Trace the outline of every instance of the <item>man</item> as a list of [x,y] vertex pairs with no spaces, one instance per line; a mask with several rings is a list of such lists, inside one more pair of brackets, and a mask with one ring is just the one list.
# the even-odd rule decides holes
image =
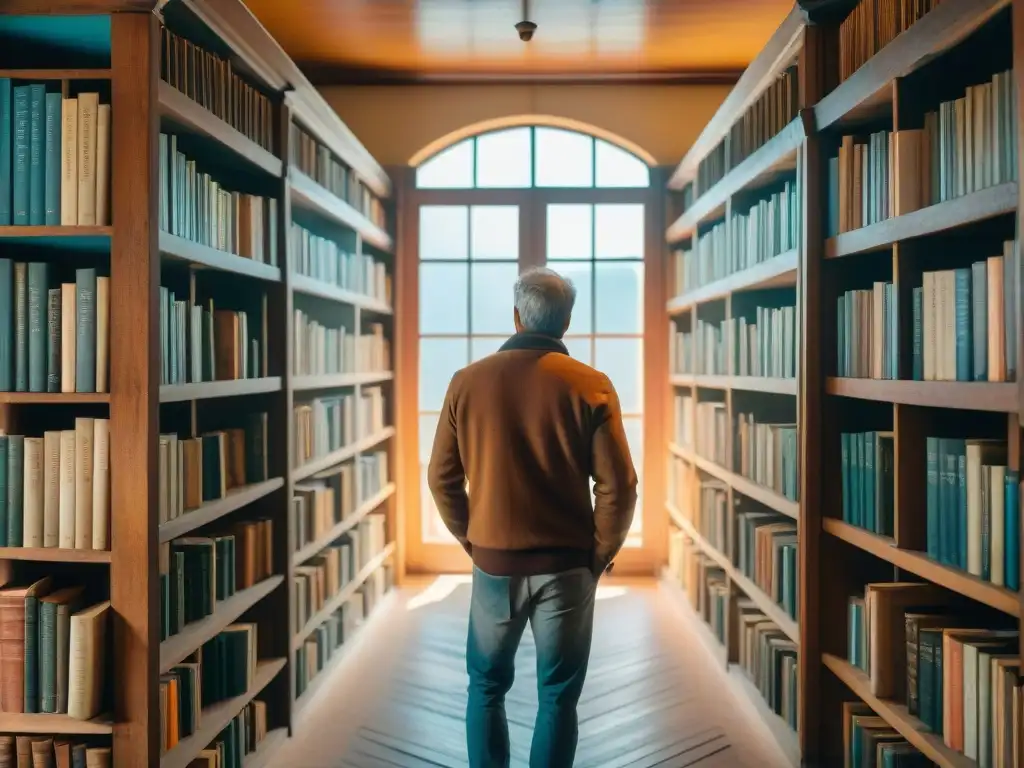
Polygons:
[[[507,768],[510,758],[504,699],[513,683],[515,654],[528,620],[536,642],[539,705],[531,749],[530,768],[571,768],[578,738],[577,707],[589,660],[597,582],[625,541],[634,514],[637,480],[626,440],[617,394],[607,376],[571,358],[561,340],[569,326],[576,293],[572,283],[549,269],[533,269],[521,275],[514,288],[516,333],[497,352],[456,373],[449,386],[435,438],[429,468],[429,486],[443,521],[474,561],[467,662],[470,681],[467,711],[467,732],[470,768]],[[595,504],[591,503],[590,478],[595,480]]]

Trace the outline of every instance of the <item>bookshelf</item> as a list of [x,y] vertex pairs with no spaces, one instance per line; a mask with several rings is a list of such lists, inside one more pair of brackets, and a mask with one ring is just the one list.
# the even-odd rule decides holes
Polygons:
[[[60,469],[64,432],[110,441],[102,462],[85,448],[77,456],[86,476],[96,476],[91,540],[106,546],[70,548],[35,540],[36,515],[3,526],[22,538],[0,546],[0,585],[6,590],[52,576],[51,603],[61,587],[82,585],[65,614],[109,600],[107,619],[70,632],[106,631],[101,644],[110,689],[86,719],[54,711],[0,711],[0,736],[53,738],[55,749],[91,749],[97,766],[186,766],[216,747],[226,768],[268,765],[297,722],[300,704],[321,686],[391,586],[396,558],[391,359],[393,246],[389,178],[239,0],[59,0],[49,4],[5,3],[0,21],[0,115],[6,87],[42,83],[57,103],[93,91],[110,110],[108,141],[98,140],[97,200],[97,221],[60,224],[0,220],[0,262],[50,265],[41,301],[39,349],[28,336],[26,364],[42,360],[43,391],[14,382],[22,365],[13,318],[0,316],[0,332],[12,337],[0,341],[0,382],[13,381],[0,395],[0,435],[49,439],[24,444]],[[62,393],[66,361],[37,354],[61,349],[61,324],[45,314],[48,288],[53,301],[82,295],[82,268],[108,280],[94,311],[80,298],[68,326],[79,341],[86,322],[97,347],[76,346],[91,378]],[[245,653],[247,673],[203,693],[201,715],[190,706],[171,734],[164,726],[168,701],[189,698],[204,665],[217,665]],[[345,564],[335,575],[338,585],[302,626],[295,626],[297,581],[325,561]],[[40,536],[50,537],[49,503],[33,497],[41,476],[25,471],[21,510],[47,505]],[[297,423],[296,415],[311,400],[347,402],[346,410],[316,412],[323,421]],[[308,462],[297,461],[303,425],[320,437]],[[0,267],[0,305],[23,288]],[[309,666],[309,649],[328,642],[329,663]],[[0,163],[0,187],[11,192],[20,177]],[[297,314],[317,325],[297,341]],[[84,48],[68,45],[76,29],[92,41]],[[82,491],[71,462],[71,497]],[[39,34],[28,44],[18,33],[29,26]],[[0,218],[12,198],[0,192]],[[306,516],[315,518],[317,536],[310,537]]]
[[[675,483],[667,503],[672,541],[665,579],[703,609],[688,612],[706,623],[718,620],[705,609],[727,594],[720,648],[731,677],[739,677],[795,764],[838,765],[849,761],[850,740],[895,738],[942,768],[994,765],[1022,727],[1009,714],[1020,661],[1020,488],[1022,384],[1019,373],[1021,272],[1016,242],[1020,193],[1015,61],[1024,27],[1024,5],[1017,0],[944,0],[934,3],[880,4],[851,0],[806,12],[796,7],[742,77],[670,179],[677,217],[666,233],[674,275],[666,306],[673,337],[668,396],[677,416],[668,455]],[[795,292],[795,377],[762,379],[737,374],[743,337],[727,324],[788,285]],[[752,413],[755,431],[790,415],[797,428],[795,499],[755,481],[737,465],[750,424],[734,417]],[[798,236],[745,260],[735,258],[738,228],[729,224],[789,174],[797,179]],[[797,611],[792,620],[739,565],[748,530],[760,518],[777,555],[796,540],[795,568],[782,559],[777,579],[795,578]],[[742,644],[752,636],[795,654],[796,723],[786,724],[787,700],[775,704],[745,667]],[[796,62],[796,116],[784,109],[763,113],[759,147],[730,164],[733,129]],[[968,651],[992,666],[991,688],[984,707],[969,693],[934,707],[931,674],[950,682]],[[768,218],[753,226],[766,233],[777,224]],[[777,521],[796,518],[796,533]]]

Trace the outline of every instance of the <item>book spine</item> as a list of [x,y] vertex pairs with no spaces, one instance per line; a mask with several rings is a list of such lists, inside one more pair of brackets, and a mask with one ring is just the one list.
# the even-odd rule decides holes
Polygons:
[[61,153],[62,99],[60,93],[47,93],[45,97],[45,166],[44,170],[45,184],[45,226],[58,226],[61,222]]
[[14,330],[15,324],[14,301],[14,278],[13,261],[6,259],[0,258],[0,392],[10,392],[14,387],[15,380],[14,369],[15,364],[14,347]]
[[914,380],[920,381],[924,379],[923,366],[923,288],[917,287],[912,291],[913,329],[913,347],[912,374]]
[[57,646],[57,604],[52,602],[43,602],[39,610],[39,679],[40,711],[44,713],[57,713],[57,693],[56,668]]
[[954,484],[952,488],[954,509],[957,509],[957,525],[956,534],[957,540],[955,565],[960,568],[966,570],[967,566],[967,493],[966,470],[966,451],[963,439],[954,442],[957,447],[954,460],[955,471]]
[[45,224],[45,131],[46,127],[45,86],[40,84],[32,84],[29,88],[29,225],[38,226]]
[[1020,540],[1019,475],[1018,471],[1007,469],[1005,477],[1005,526],[1004,530],[1005,544],[1004,554],[1005,560],[1004,576],[1007,587],[1015,592],[1020,591]]
[[971,329],[972,319],[971,288],[971,272],[966,269],[958,269],[954,271],[955,286],[954,290],[956,381],[970,381],[972,377]]
[[92,268],[76,269],[76,355],[75,392],[96,392],[96,270]]
[[47,318],[48,300],[48,264],[43,262],[32,262],[28,264],[27,287],[28,321],[28,391],[39,393],[47,391],[47,336],[48,322]]
[[24,644],[24,700],[23,705],[25,713],[39,713],[39,707],[38,620],[39,600],[34,596],[29,596],[24,599],[24,625],[25,629]]
[[46,391],[50,393],[60,393],[61,387],[61,288],[48,289],[47,328],[47,334]]
[[0,435],[0,547],[8,547],[7,534],[9,483],[8,460],[10,444],[10,438],[5,435]]
[[0,78],[0,226],[8,226],[13,223],[12,206],[12,146],[13,102],[12,83],[10,78]]
[[13,149],[13,225],[29,225],[29,181],[30,125],[29,86],[19,86],[14,88]]
[[8,487],[7,546],[14,547],[23,547],[24,452],[24,437],[19,435],[10,435],[8,439],[8,459],[7,463]]
[[14,371],[15,375],[15,392],[28,392],[29,377],[28,333],[28,294],[27,263],[17,261],[14,265],[14,281],[15,359]]

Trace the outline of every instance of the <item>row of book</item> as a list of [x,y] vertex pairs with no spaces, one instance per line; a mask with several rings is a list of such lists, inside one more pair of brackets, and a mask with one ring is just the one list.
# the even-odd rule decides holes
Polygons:
[[369,617],[391,588],[393,580],[390,566],[384,565],[373,572],[352,598],[347,601],[308,636],[296,653],[295,672],[296,695],[301,696],[320,672],[344,649],[344,644],[350,641],[365,619]]
[[797,521],[774,512],[763,510],[750,501],[743,500],[736,507],[734,564],[793,619],[797,619],[799,597],[797,565],[798,549]]
[[359,472],[360,491],[363,498],[368,499],[382,491],[388,483],[388,472],[389,452],[382,450],[361,455],[356,459]]
[[359,432],[356,422],[357,397],[352,393],[330,397],[316,398],[304,404],[294,406],[295,442],[293,453],[294,460],[298,466],[354,443]]
[[300,171],[360,212],[378,227],[385,228],[385,211],[382,203],[366,186],[358,177],[354,170],[336,157],[330,150],[295,122],[290,125],[290,163]]
[[108,392],[109,386],[109,344],[110,281],[108,277],[98,276],[95,268],[75,269],[73,282],[57,282],[59,275],[54,265],[44,262],[18,262],[0,257],[0,391],[66,393]]
[[1001,255],[974,262],[971,267],[923,273],[923,285],[913,289],[913,375],[915,380],[963,381],[1012,381],[1016,379],[1018,326],[1016,274],[1018,250],[1017,241],[1006,241]]
[[59,90],[47,91],[48,85],[58,89],[59,81],[13,86],[11,78],[0,78],[0,226],[108,226],[110,222],[110,162],[111,106],[100,102],[99,93],[83,92],[66,99]]
[[729,169],[735,168],[745,159],[779,133],[799,115],[799,85],[797,65],[793,64],[780,74],[748,108],[732,127],[729,133]]
[[186,299],[180,299],[168,288],[160,287],[161,384],[169,385],[258,378],[268,376],[266,332],[267,302],[265,294],[260,297],[259,306],[255,311],[216,308],[214,300],[210,299],[204,303],[194,303]]
[[[219,702],[237,697],[249,692],[256,682],[258,659],[257,653],[258,641],[257,626],[253,623],[237,623],[228,626],[204,644],[193,654],[161,676],[159,686],[159,700],[162,753],[169,752],[182,740],[194,734],[202,727],[203,710]],[[235,746],[235,740],[228,738],[226,746],[229,751]]]
[[926,437],[926,507],[927,555],[939,562],[965,571],[984,580],[1017,591],[1020,587],[1020,524],[1019,473],[1007,466],[1008,450],[1005,440],[965,439]]
[[696,398],[688,394],[678,394],[674,396],[675,412],[675,423],[674,438],[676,443],[681,447],[690,450],[695,449]]
[[778,308],[756,307],[753,323],[745,317],[725,319],[718,325],[698,319],[693,333],[675,331],[670,357],[671,370],[675,373],[705,375],[730,375],[783,378],[796,378],[796,308],[791,306]]
[[711,630],[720,643],[726,643],[729,612],[729,582],[724,571],[701,551],[698,545],[680,529],[673,529],[670,534],[668,570],[674,580],[680,585],[692,607]]
[[295,484],[292,502],[292,513],[295,524],[295,545],[296,551],[322,539],[338,524],[350,518],[357,511],[356,480],[356,465],[350,461],[328,469],[301,483]]
[[201,163],[179,150],[177,135],[161,133],[159,137],[159,194],[158,221],[161,230],[201,245],[273,266],[278,266],[278,200],[231,188],[233,184],[202,169]]
[[212,615],[217,604],[273,575],[273,525],[270,519],[233,524],[227,532],[205,536],[181,537],[161,546],[159,556],[161,596],[161,639],[180,633],[189,624]]
[[1014,766],[1015,743],[1019,742],[1020,671],[1019,634],[1015,623],[1002,625],[960,605],[958,596],[931,584],[897,582],[867,584],[863,595],[848,599],[848,661],[868,674],[872,695],[902,704],[949,747],[981,766]]
[[673,296],[681,296],[690,291],[723,278],[731,273],[728,243],[729,229],[727,221],[723,219],[707,228],[698,232],[691,242],[689,248],[682,248],[674,252],[674,277]]
[[247,414],[244,427],[212,431],[194,438],[181,438],[175,433],[160,434],[158,451],[159,477],[158,519],[160,524],[176,519],[208,502],[224,498],[230,490],[269,480],[268,451],[268,418],[265,412]]
[[920,140],[920,135],[909,131],[899,135],[900,153],[896,151],[897,134],[883,129],[865,136],[844,135],[835,158],[830,158],[828,164],[829,206],[829,235],[835,235],[865,227],[920,207],[920,202],[909,204],[911,189],[919,189],[921,168],[916,163],[923,149],[910,142]]
[[77,417],[73,429],[46,431],[42,437],[0,434],[0,546],[103,550],[110,549],[110,420],[101,418]]
[[386,338],[382,323],[371,323],[366,325],[366,332],[354,333],[342,325],[338,327],[326,327],[300,309],[295,309],[294,326],[293,374],[297,376],[388,371],[390,364],[390,341]]
[[844,81],[860,68],[864,63],[939,4],[939,0],[865,0],[859,0],[840,25],[839,44],[839,58],[840,82]]
[[697,454],[727,469],[730,465],[729,458],[730,430],[727,404],[720,402],[704,401],[696,403],[693,410],[695,417],[693,430],[695,438],[694,447]]
[[332,599],[355,580],[362,569],[385,548],[386,542],[385,515],[372,513],[363,519],[336,542],[324,548],[318,556],[295,568],[292,587],[295,601],[294,625],[293,630],[297,635],[304,631],[308,622]]
[[392,299],[392,282],[385,263],[374,258],[371,254],[350,252],[333,239],[318,235],[293,222],[290,229],[290,255],[295,273],[318,280],[348,291],[373,298],[390,306]]
[[892,282],[874,282],[872,289],[849,290],[837,299],[837,373],[842,377],[898,380],[899,344],[898,294]]
[[[721,552],[726,553],[730,552],[731,532],[734,522],[734,513],[728,503],[728,486],[720,480],[700,478],[697,489],[696,506],[690,511],[685,498],[676,498],[677,508],[688,518],[695,528],[712,547]],[[676,457],[675,462],[681,461]]]
[[240,133],[266,150],[274,153],[275,108],[270,98],[248,82],[236,72],[230,59],[223,58],[162,26],[160,78]]
[[[256,700],[247,704],[239,714],[235,716],[220,734],[189,763],[189,768],[244,768],[246,757],[256,751],[259,745],[267,735],[267,705],[264,701]],[[181,725],[179,712],[179,734]]]
[[796,423],[759,423],[753,413],[739,413],[734,418],[734,469],[741,475],[793,501],[798,501],[799,437]]
[[9,735],[0,735],[0,768],[112,768],[112,747],[88,745],[82,742],[67,741],[67,736]]
[[894,435],[892,431],[873,431],[860,433],[841,433],[842,520],[850,524],[883,536],[894,537],[895,499],[895,484]]
[[843,751],[845,768],[923,768],[931,768],[935,765],[907,741],[882,718],[877,716],[866,703],[846,701],[842,703],[843,710],[844,736]]
[[728,158],[728,143],[727,138],[723,138],[707,156],[701,160],[698,166],[696,184],[696,196],[699,197],[721,180],[729,169]]
[[669,364],[671,373],[687,375],[694,373],[694,333],[682,330],[676,323],[670,323],[670,333]]
[[0,661],[0,711],[8,713],[42,713],[65,714],[74,719],[89,720],[105,711],[110,702],[105,700],[110,610],[110,601],[93,603],[87,599],[86,588],[80,585],[64,586],[56,584],[51,576],[19,584],[13,584],[0,589],[0,621],[5,626]]
[[714,323],[697,319],[694,325],[693,335],[694,339],[693,345],[694,353],[693,373],[700,375],[725,375],[729,373],[728,356],[729,350],[726,344],[724,334],[724,323]]

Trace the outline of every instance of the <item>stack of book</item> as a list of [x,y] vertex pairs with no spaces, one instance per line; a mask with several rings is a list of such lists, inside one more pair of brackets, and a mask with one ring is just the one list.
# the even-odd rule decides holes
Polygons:
[[728,169],[728,145],[724,137],[715,148],[698,164],[697,181],[698,194],[703,194],[723,178]]
[[962,381],[1012,381],[1016,379],[1017,344],[1019,329],[1017,289],[1015,277],[1018,257],[1017,241],[1006,241],[1003,247],[1003,254],[972,263],[971,267],[923,273],[923,285],[913,289],[913,375],[915,380]]
[[771,489],[790,500],[796,501],[798,496],[798,475],[799,455],[798,434],[796,424],[766,423],[757,423],[754,414],[740,414],[736,416],[735,432],[735,467],[740,474],[767,488]]
[[267,316],[266,296],[261,297],[258,312],[216,308],[213,298],[200,305],[184,299],[180,300],[168,288],[160,287],[160,327],[162,356],[161,383],[166,385],[258,378],[267,376],[266,340],[261,319]]
[[797,349],[796,328],[796,308],[791,306],[777,308],[759,307],[755,308],[755,319],[753,324],[744,317],[736,317],[725,320],[722,325],[723,344],[729,355],[727,370],[731,375],[780,378],[795,378]]
[[762,197],[743,211],[734,211],[730,220],[730,236],[726,272],[730,274],[751,268],[774,257],[795,249],[800,241],[802,200],[799,184],[794,179],[783,183],[778,191]]
[[696,432],[695,449],[697,454],[725,468],[729,467],[728,447],[729,443],[729,427],[728,410],[726,404],[721,402],[698,402],[695,409],[696,413]]
[[872,289],[847,291],[837,299],[837,367],[839,376],[844,377],[894,380],[898,378],[899,330],[897,293],[893,284],[886,282],[875,282]]
[[670,373],[686,375],[694,372],[693,362],[694,354],[694,338],[692,333],[681,330],[674,324],[670,324],[670,348],[669,352],[670,364]]
[[840,25],[839,48],[840,82],[846,80],[870,58],[939,4],[940,0],[899,0],[887,3],[874,0],[860,0]]
[[54,266],[44,262],[16,262],[0,257],[0,391],[67,393],[107,392],[109,388],[109,332],[110,286],[108,277],[98,276],[95,268],[74,269],[74,282],[62,282]]
[[722,481],[705,479],[700,482],[698,501],[694,514],[693,524],[706,541],[717,550],[724,553],[729,551],[729,533],[732,526],[733,513],[728,504],[728,486]]
[[[906,212],[897,199],[896,180],[911,179],[918,168],[909,164],[918,157],[916,153],[895,152],[896,133],[884,130],[865,136],[844,135],[836,158],[830,158],[828,168],[829,196],[829,219],[835,226],[830,226],[830,236],[858,229]],[[901,136],[901,145],[909,140]],[[900,167],[896,169],[897,156],[900,160]]]
[[797,727],[798,697],[797,672],[797,644],[789,638],[749,598],[737,598],[739,664],[759,691],[769,707],[795,731]]
[[296,522],[296,550],[319,540],[336,525],[351,516],[356,508],[355,463],[347,462],[323,472],[304,482],[296,485],[293,500],[293,517]]
[[356,340],[356,370],[363,372],[385,372],[391,370],[391,357],[390,342],[385,333],[383,323],[368,323],[364,332],[359,335]]
[[694,446],[695,412],[695,398],[690,395],[677,394],[675,398],[675,428],[674,439],[678,446],[691,450]]
[[726,641],[726,630],[729,612],[730,591],[727,577],[724,571],[698,549],[696,544],[682,531],[677,529],[670,534],[669,570],[675,580],[682,586],[689,602],[723,645]]
[[729,225],[727,221],[722,220],[699,233],[689,249],[681,249],[675,252],[674,272],[676,280],[675,295],[679,296],[727,276],[731,273],[728,246]]
[[178,149],[179,144],[177,135],[161,133],[159,137],[159,201],[158,214],[160,230],[198,244],[273,266],[278,266],[277,229],[278,200],[233,189],[231,183],[201,169],[201,163]]
[[723,323],[715,324],[698,319],[695,328],[695,346],[694,373],[701,375],[724,375],[728,373],[728,356],[723,335]]
[[161,31],[161,59],[160,78],[243,135],[269,152],[275,152],[275,119],[274,106],[270,98],[236,72],[230,59],[221,57],[163,27]]
[[795,64],[786,70],[770,84],[732,127],[729,134],[729,168],[734,168],[755,151],[784,129],[799,114],[799,90],[798,69]]
[[895,493],[894,433],[890,431],[874,431],[862,433],[841,433],[842,518],[845,522],[880,535],[894,537]]
[[0,767],[9,768],[16,766],[30,768],[49,768],[53,766],[59,768],[84,766],[86,768],[113,768],[111,747],[91,746],[85,743],[68,741],[66,736],[47,737],[32,735],[17,736],[3,735],[0,739]]
[[[243,695],[255,685],[257,665],[257,625],[252,623],[240,623],[231,625],[203,645],[199,651],[187,660],[175,666],[160,678],[159,696],[162,752],[170,751],[183,739],[197,732],[202,725],[203,710],[217,703]],[[233,727],[239,721],[236,717],[222,735],[229,753],[229,762],[236,765],[238,759],[229,752],[237,745]],[[248,718],[242,718],[243,726]]]
[[930,557],[946,565],[963,570],[986,581],[1018,591],[1020,587],[1020,538],[1019,473],[1009,468],[1006,442],[1002,440],[927,437],[926,442],[926,504],[927,552]]
[[197,438],[180,438],[174,433],[160,435],[158,459],[159,465],[159,523],[165,523],[201,506],[205,503],[223,498],[233,489],[265,481],[269,478],[268,461],[268,418],[266,413],[250,413],[245,418],[245,427],[208,432]]
[[293,222],[290,231],[290,251],[293,256],[295,272],[351,292],[373,298],[390,306],[392,298],[392,284],[385,263],[377,260],[370,254],[361,254],[346,250],[336,241],[316,234]]
[[360,403],[359,426],[361,437],[370,437],[379,433],[385,429],[385,403],[383,391],[380,386],[363,388],[360,393]]
[[797,543],[797,521],[772,512],[747,509],[736,513],[735,541],[736,545],[734,561],[738,568],[792,617],[796,619],[798,608]]
[[359,474],[359,485],[363,499],[365,500],[380,492],[388,482],[388,467],[389,455],[387,451],[378,451],[363,455],[358,458]]
[[352,393],[337,396],[313,399],[308,403],[294,406],[294,455],[297,466],[352,444],[357,440],[356,415],[356,396]]
[[293,373],[298,376],[328,374],[351,373],[358,371],[356,360],[356,336],[342,324],[337,327],[327,327],[314,320],[303,310],[296,308],[294,312],[294,332]]
[[3,671],[0,681],[0,710],[7,713],[46,713],[65,714],[74,719],[90,720],[105,712],[110,703],[106,700],[110,606],[108,601],[91,605],[84,586],[56,588],[50,576],[41,579],[6,586],[0,590],[0,619],[6,629],[0,643]]
[[0,547],[35,547],[92,550],[108,550],[110,544],[110,423],[108,419],[77,417],[73,429],[45,432],[43,438],[0,434]]
[[254,752],[267,734],[267,706],[265,702],[257,700],[247,704],[239,714],[234,717],[228,725],[207,748],[203,749],[189,764],[190,768],[243,768],[246,756]]
[[882,718],[877,716],[869,706],[861,702],[843,702],[844,743],[843,750],[845,765],[872,768],[931,768],[935,765],[908,742]]
[[0,77],[0,113],[5,119],[0,125],[0,220],[0,226],[110,226],[110,162],[111,106],[100,102],[99,93],[83,92],[69,98],[62,97],[59,82],[13,85],[10,78]]

